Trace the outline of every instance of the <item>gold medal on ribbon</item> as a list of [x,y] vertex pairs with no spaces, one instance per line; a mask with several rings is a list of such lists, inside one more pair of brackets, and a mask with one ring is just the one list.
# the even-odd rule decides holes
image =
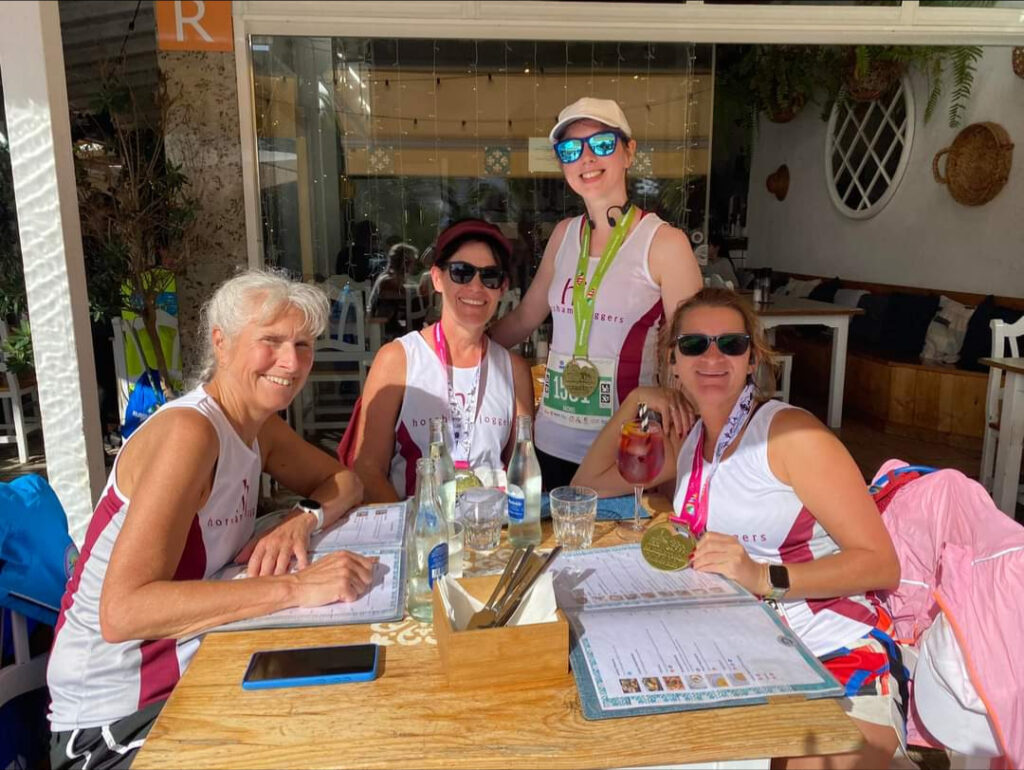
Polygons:
[[685,525],[680,525],[670,522],[662,522],[649,528],[644,534],[641,541],[641,552],[645,559],[652,567],[664,571],[677,571],[690,566],[690,557],[696,546],[696,540]]
[[600,378],[597,367],[591,362],[584,358],[573,358],[565,366],[562,376],[566,391],[575,398],[580,399],[588,398],[596,390]]

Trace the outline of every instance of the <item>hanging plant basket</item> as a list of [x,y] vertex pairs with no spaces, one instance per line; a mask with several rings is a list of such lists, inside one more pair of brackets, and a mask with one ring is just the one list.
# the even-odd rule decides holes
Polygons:
[[775,123],[787,123],[794,119],[797,114],[802,110],[806,103],[807,99],[805,94],[799,92],[792,95],[787,103],[779,105],[766,113],[769,120]]
[[[959,203],[970,206],[982,205],[995,197],[1006,183],[1012,162],[1013,144],[1007,132],[1001,125],[991,122],[982,122],[969,125],[958,134],[952,145],[939,151],[932,160],[933,176],[938,183],[947,185],[951,196]],[[944,155],[948,155],[944,175],[940,171],[940,161]]]
[[872,62],[864,76],[857,77],[855,62],[851,59],[848,73],[845,82],[848,94],[852,100],[860,102],[868,102],[878,100],[892,89],[903,74],[904,66],[898,62],[881,60]]

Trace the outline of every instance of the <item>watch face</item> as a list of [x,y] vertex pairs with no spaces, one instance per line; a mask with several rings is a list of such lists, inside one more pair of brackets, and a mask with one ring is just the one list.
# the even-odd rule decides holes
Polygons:
[[788,590],[790,586],[788,571],[787,567],[780,565],[769,565],[769,581],[774,589]]
[[322,505],[317,501],[309,498],[305,498],[298,501],[297,505],[302,508],[311,511],[322,510]]

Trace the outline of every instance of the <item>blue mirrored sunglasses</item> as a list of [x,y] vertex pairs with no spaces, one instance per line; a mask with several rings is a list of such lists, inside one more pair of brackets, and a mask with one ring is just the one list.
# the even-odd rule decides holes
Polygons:
[[602,131],[583,138],[569,138],[561,140],[554,145],[554,149],[560,161],[566,164],[576,162],[582,156],[584,143],[588,144],[593,154],[599,157],[611,156],[615,151],[620,134],[615,131]]

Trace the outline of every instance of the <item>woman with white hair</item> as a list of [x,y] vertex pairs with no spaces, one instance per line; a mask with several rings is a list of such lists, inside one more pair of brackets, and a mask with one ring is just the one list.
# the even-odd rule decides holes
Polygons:
[[[204,309],[205,362],[197,388],[159,409],[122,447],[92,518],[81,553],[63,599],[48,670],[52,767],[127,767],[199,644],[198,634],[214,626],[287,608],[356,600],[371,584],[372,561],[348,552],[333,553],[310,565],[307,554],[310,535],[336,521],[362,500],[363,488],[356,475],[296,435],[278,415],[302,388],[312,364],[314,339],[324,330],[329,306],[323,291],[273,272],[249,271],[222,284]],[[260,475],[264,471],[304,498],[284,520],[256,538],[254,534]],[[208,578],[230,562],[247,563],[248,580],[214,581]]]
[[544,392],[537,418],[535,440],[546,489],[568,484],[593,440],[633,389],[656,382],[657,366],[657,328],[681,301],[693,295],[702,285],[702,277],[685,234],[650,212],[643,211],[630,199],[626,175],[636,156],[636,142],[622,108],[613,100],[584,97],[563,109],[549,136],[567,184],[584,200],[585,214],[560,221],[552,233],[535,276],[520,304],[496,323],[490,337],[507,347],[526,339],[551,313],[553,328]]

